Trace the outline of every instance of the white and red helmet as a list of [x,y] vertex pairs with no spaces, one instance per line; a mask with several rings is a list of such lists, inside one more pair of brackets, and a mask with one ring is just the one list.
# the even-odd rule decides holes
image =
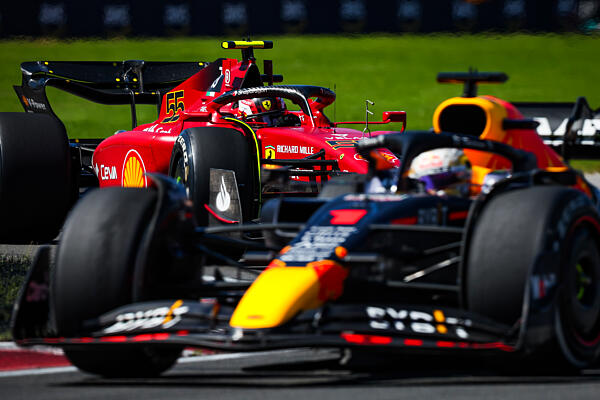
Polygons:
[[[239,117],[246,118],[253,115],[270,112],[273,111],[273,114],[276,114],[275,111],[282,111],[286,110],[286,105],[282,98],[274,97],[260,97],[262,98],[245,99],[238,102],[237,114]],[[258,117],[252,119],[258,122],[269,122],[266,117]]]

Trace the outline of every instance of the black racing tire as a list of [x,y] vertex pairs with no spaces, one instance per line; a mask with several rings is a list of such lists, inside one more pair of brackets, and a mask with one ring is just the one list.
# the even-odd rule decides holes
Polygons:
[[[157,199],[156,192],[145,189],[113,187],[94,191],[85,196],[72,211],[65,224],[56,257],[56,264],[51,281],[50,298],[51,312],[58,335],[70,337],[87,333],[83,322],[133,301],[132,277],[140,243],[153,214]],[[138,346],[123,346],[113,349],[65,349],[66,356],[79,368],[85,371],[106,376],[154,376],[167,369],[174,363],[181,352],[181,348],[162,348]]]
[[17,113],[0,113],[0,241],[4,243],[48,242],[56,237],[72,202],[72,181],[70,163],[69,143],[63,124],[57,119],[45,114]]
[[242,208],[243,220],[247,221],[254,218],[252,201],[254,194],[253,157],[250,152],[248,142],[243,133],[235,129],[218,127],[199,127],[184,130],[177,139],[173,148],[169,171],[169,175],[185,185],[188,196],[192,201],[197,224],[205,227],[208,223],[208,214],[204,206],[209,203],[209,177],[211,168],[231,170],[235,172]]
[[[541,186],[502,193],[492,198],[485,206],[474,227],[462,276],[464,301],[467,309],[509,325],[514,324],[522,316],[527,285],[535,265],[552,257],[560,257],[560,266],[557,275],[558,284],[555,332],[557,343],[551,343],[546,347],[570,366],[581,368],[591,364],[600,352],[600,258],[598,251],[600,224],[597,211],[587,196],[577,190],[555,186]],[[581,301],[573,296],[580,288],[583,274],[586,278],[585,298]],[[583,264],[584,273],[577,272],[577,264]]]
[[66,357],[79,369],[86,372],[103,376],[109,378],[121,378],[154,377],[159,375],[174,365],[181,354],[181,348],[175,348],[167,347],[161,348],[145,346],[118,346],[120,347],[110,348],[78,350],[70,348],[64,350]]

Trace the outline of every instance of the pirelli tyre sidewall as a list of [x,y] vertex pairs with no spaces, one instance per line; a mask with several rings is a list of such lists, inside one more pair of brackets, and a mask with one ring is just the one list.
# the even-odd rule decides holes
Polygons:
[[209,201],[210,168],[221,169],[234,171],[238,187],[244,220],[252,219],[253,177],[253,165],[247,140],[242,132],[232,128],[214,127],[199,127],[184,130],[175,141],[170,162],[169,174],[185,186],[188,196],[193,202],[196,219],[199,225],[203,226],[208,224],[208,216],[205,206]]
[[600,352],[600,257],[598,251],[600,240],[600,221],[597,211],[588,197],[580,191],[560,186],[536,186],[530,188],[514,190],[496,195],[484,207],[475,225],[462,278],[467,308],[507,324],[516,324],[521,317],[522,327],[532,329],[533,314],[548,316],[535,321],[547,321],[545,326],[536,327],[551,331],[545,347],[572,366],[582,368],[594,362]]
[[71,174],[69,144],[64,126],[58,119],[45,114],[19,113],[0,113],[0,240],[4,243],[28,243],[32,241],[48,241],[56,237],[72,202],[73,180]]

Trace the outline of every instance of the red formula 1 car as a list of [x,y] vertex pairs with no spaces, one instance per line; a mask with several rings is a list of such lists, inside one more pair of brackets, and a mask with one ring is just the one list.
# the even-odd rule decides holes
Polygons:
[[[341,128],[326,117],[322,110],[335,100],[335,93],[323,87],[299,85],[273,86],[284,79],[281,75],[274,75],[271,61],[264,61],[264,74],[260,72],[253,54],[254,49],[272,48],[272,42],[264,41],[222,42],[223,49],[242,49],[242,60],[220,59],[213,62],[164,63],[139,61],[109,62],[26,62],[22,64],[23,83],[15,89],[27,113],[0,113],[0,120],[0,240],[5,242],[47,240],[55,236],[66,214],[83,188],[93,186],[117,186],[144,187],[148,185],[146,172],[169,174],[185,185],[188,195],[193,200],[198,223],[205,225],[211,220],[229,223],[253,220],[257,215],[264,196],[277,192],[316,193],[323,182],[333,175],[351,172],[366,173],[368,163],[355,152],[354,143],[368,134],[363,131]],[[52,86],[102,104],[130,104],[132,113],[132,130],[119,132],[103,140],[69,140],[62,123],[54,113],[45,94],[45,86]],[[267,165],[286,166],[293,181],[306,183],[294,189],[266,181],[261,175],[261,166]],[[137,125],[136,104],[156,104],[159,114],[153,123]],[[401,111],[383,112],[383,123],[406,122],[406,114]],[[396,166],[398,161],[392,153],[382,149],[381,154]],[[387,132],[374,132],[369,137]]]

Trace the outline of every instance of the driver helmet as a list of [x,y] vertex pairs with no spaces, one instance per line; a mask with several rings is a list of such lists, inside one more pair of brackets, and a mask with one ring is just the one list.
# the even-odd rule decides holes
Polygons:
[[[280,111],[282,112],[286,110],[286,106],[284,101],[282,98],[274,97],[263,97],[259,98],[256,98],[240,100],[238,103],[237,114],[239,117],[246,118],[252,115],[274,111]],[[265,115],[252,119],[253,121],[266,123],[271,125],[275,118],[279,113],[274,113],[271,115]]]
[[469,160],[461,149],[447,148],[437,149],[421,153],[412,161],[408,177],[420,180],[428,193],[440,195],[457,195],[465,197],[470,194],[471,169]]

